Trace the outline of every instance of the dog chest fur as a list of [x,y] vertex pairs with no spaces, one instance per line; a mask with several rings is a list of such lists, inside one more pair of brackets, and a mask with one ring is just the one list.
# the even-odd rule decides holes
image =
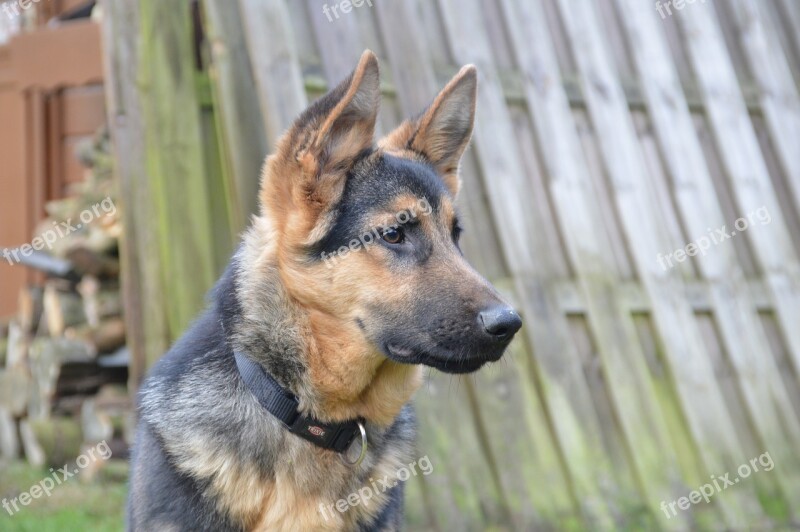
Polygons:
[[[368,457],[357,470],[344,465],[336,453],[320,449],[286,431],[258,403],[238,378],[232,358],[219,344],[219,317],[212,310],[192,328],[198,333],[179,343],[158,363],[142,390],[141,421],[153,436],[149,445],[135,445],[135,452],[148,454],[146,458],[165,465],[148,471],[142,460],[135,460],[131,486],[133,503],[129,511],[130,528],[150,530],[152,525],[187,530],[189,516],[205,524],[224,521],[230,530],[350,530],[385,519],[388,527],[395,516],[385,513],[399,493],[377,493],[366,505],[358,504],[341,513],[334,509],[336,502],[370,484],[372,479],[391,478],[400,467],[413,461],[415,423],[410,406],[403,409],[393,425],[386,429],[368,425],[370,443]],[[160,492],[157,487],[189,483],[199,496],[213,504],[199,509],[191,500]],[[168,513],[158,507],[163,497],[173,498]],[[192,354],[202,343],[208,349],[201,357]]]

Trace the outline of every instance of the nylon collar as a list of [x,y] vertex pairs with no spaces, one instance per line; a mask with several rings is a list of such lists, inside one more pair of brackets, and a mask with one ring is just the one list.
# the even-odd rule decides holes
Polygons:
[[242,353],[233,351],[238,370],[246,386],[264,408],[280,421],[288,431],[322,448],[344,453],[358,434],[362,432],[363,420],[354,420],[338,423],[326,423],[298,412],[299,403],[296,397],[282,386],[258,364]]

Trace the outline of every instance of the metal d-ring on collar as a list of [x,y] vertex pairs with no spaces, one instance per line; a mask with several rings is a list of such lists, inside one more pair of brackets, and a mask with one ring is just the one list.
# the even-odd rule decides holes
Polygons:
[[348,461],[347,456],[349,449],[340,455],[343,462],[347,465],[352,467],[356,467],[361,464],[366,456],[368,444],[366,429],[364,425],[361,421],[357,422],[360,432],[361,444],[361,448],[360,453],[357,459],[354,462]]

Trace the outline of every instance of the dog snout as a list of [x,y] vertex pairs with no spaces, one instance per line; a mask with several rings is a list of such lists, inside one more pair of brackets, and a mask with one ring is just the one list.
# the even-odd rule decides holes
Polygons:
[[494,341],[502,342],[506,342],[510,340],[522,326],[522,320],[518,313],[511,307],[503,304],[494,305],[479,312],[478,319],[484,333]]

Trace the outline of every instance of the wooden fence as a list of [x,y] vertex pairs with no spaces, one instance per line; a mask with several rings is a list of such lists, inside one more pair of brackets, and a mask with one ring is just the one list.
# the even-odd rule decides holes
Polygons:
[[[524,315],[525,328],[504,361],[474,376],[456,378],[433,373],[416,399],[421,420],[419,456],[428,455],[435,472],[411,481],[407,512],[411,529],[460,530],[558,528],[755,528],[797,522],[800,505],[800,145],[800,5],[794,0],[698,0],[692,3],[639,0],[386,0],[336,2],[289,0],[205,0],[191,9],[185,0],[104,0],[109,109],[118,151],[120,180],[129,232],[123,248],[135,382],[193,316],[255,205],[257,178],[264,155],[307,103],[348,74],[366,47],[381,57],[384,97],[379,127],[382,132],[421,110],[462,64],[476,63],[480,76],[477,128],[464,167],[465,252],[480,271],[509,294]],[[705,484],[716,485],[710,501],[680,500]]]

